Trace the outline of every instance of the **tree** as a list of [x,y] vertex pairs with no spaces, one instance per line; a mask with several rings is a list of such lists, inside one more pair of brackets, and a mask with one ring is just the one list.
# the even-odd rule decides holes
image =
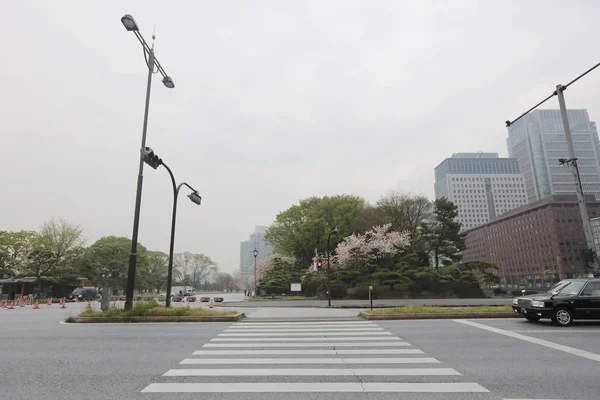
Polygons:
[[29,231],[9,232],[4,232],[0,231],[0,278],[5,278],[18,276],[22,274],[27,265],[28,260],[28,256],[32,249],[33,241],[37,236],[36,232]]
[[148,289],[155,289],[158,293],[161,289],[166,288],[168,273],[168,255],[159,251],[149,251],[148,254],[149,259],[148,262],[148,267],[143,277],[144,283]]
[[[114,288],[125,289],[127,278],[131,244],[131,240],[125,237],[107,236],[98,240],[85,250],[83,263],[84,270],[95,284]],[[149,257],[147,249],[138,242],[137,251],[137,263],[136,274],[139,278],[144,277],[149,268]],[[143,279],[138,279],[138,284]]]
[[433,253],[435,269],[439,268],[440,257],[442,260],[442,265],[448,265],[461,260],[460,252],[465,249],[465,234],[460,232],[461,228],[461,224],[455,221],[458,214],[458,210],[457,206],[446,198],[442,197],[434,202],[433,219],[422,224],[421,234],[427,244],[429,256]]
[[[261,289],[265,289],[269,293],[285,293],[289,292],[291,282],[301,282],[305,272],[295,268],[296,260],[292,257],[276,253],[271,253],[257,265],[257,275],[258,285]],[[254,278],[252,274],[251,282]]]
[[222,290],[233,291],[237,289],[234,278],[231,274],[223,272],[219,272],[221,273],[218,273],[215,280],[216,280],[216,285],[218,290]]
[[390,191],[387,195],[380,198],[377,202],[377,207],[386,215],[393,230],[408,233],[413,241],[418,239],[419,229],[423,222],[431,217],[432,204],[429,199],[424,196],[416,196],[395,191]]
[[326,196],[322,198],[314,197],[301,200],[299,204],[293,206],[277,215],[276,220],[267,231],[265,240],[275,245],[278,252],[294,257],[298,262],[298,267],[303,268],[309,265],[316,249],[321,253],[326,253],[328,233],[335,227],[339,228],[340,234],[331,236],[331,247],[334,248],[343,236],[351,233],[356,221],[361,215],[365,206],[364,200],[356,196],[344,195]]
[[207,279],[210,275],[217,272],[217,264],[207,256],[203,254],[195,254],[188,252],[174,254],[174,263],[177,273],[177,279],[181,282],[196,288],[200,289],[202,282]]

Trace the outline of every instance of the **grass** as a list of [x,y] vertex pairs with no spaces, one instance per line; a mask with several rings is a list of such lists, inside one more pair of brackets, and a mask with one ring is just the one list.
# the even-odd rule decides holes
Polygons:
[[155,302],[136,302],[131,310],[126,311],[121,309],[109,309],[105,311],[96,311],[89,309],[87,309],[78,315],[81,317],[127,317],[150,316],[229,316],[236,315],[237,311],[217,311],[198,308],[176,307],[167,308]]
[[501,306],[481,306],[459,307],[444,307],[434,306],[412,305],[389,308],[370,310],[366,312],[369,314],[402,314],[425,313],[447,314],[452,313],[471,313],[494,312],[513,312],[511,305]]

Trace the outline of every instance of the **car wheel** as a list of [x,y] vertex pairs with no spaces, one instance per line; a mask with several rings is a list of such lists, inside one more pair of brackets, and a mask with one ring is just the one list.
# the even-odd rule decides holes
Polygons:
[[540,320],[540,317],[538,316],[530,316],[528,315],[524,317],[529,321],[534,322],[536,322]]
[[571,311],[567,308],[563,307],[558,307],[553,311],[552,320],[555,324],[562,327],[571,325],[573,321],[573,315]]

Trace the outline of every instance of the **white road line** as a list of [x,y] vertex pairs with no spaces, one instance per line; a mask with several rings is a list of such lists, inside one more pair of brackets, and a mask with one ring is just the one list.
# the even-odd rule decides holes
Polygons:
[[211,339],[211,342],[264,342],[275,341],[310,342],[318,340],[319,341],[338,341],[349,340],[372,341],[400,341],[401,339],[397,337],[374,337],[362,336],[360,337],[320,337],[316,338],[308,337],[297,337],[289,338],[285,337],[275,338],[271,337],[263,338],[215,338]]
[[379,327],[365,327],[355,328],[350,327],[346,328],[298,328],[294,329],[282,328],[258,329],[227,329],[223,332],[247,332],[251,333],[260,332],[365,332],[380,331],[384,331],[384,329]]
[[206,343],[201,347],[231,347],[242,348],[246,347],[248,348],[271,347],[301,347],[305,348],[316,347],[331,347],[335,348],[344,347],[391,347],[412,346],[406,342],[387,342],[373,342],[369,343],[361,342],[346,342],[328,343],[324,342],[302,343],[277,342],[263,343],[257,343],[253,342],[249,343]]
[[393,383],[381,382],[365,383],[355,382],[333,383],[291,383],[287,382],[277,383],[264,383],[154,383],[147,386],[142,392],[149,393],[305,393],[314,392],[318,393],[351,392],[406,392],[435,393],[488,393],[489,391],[477,383]]
[[259,322],[253,323],[235,323],[229,327],[255,327],[278,326],[288,326],[311,325],[317,325],[321,326],[334,325],[341,325],[345,326],[352,325],[376,325],[370,321],[321,321],[317,322],[313,321],[309,321],[305,322],[292,322],[264,323]]
[[317,369],[313,368],[305,369],[299,369],[295,368],[287,369],[285,368],[281,369],[276,369],[172,369],[166,372],[163,376],[236,376],[454,376],[461,375],[459,372],[451,368],[371,368]]
[[441,362],[436,359],[431,357],[416,357],[386,358],[382,357],[376,358],[333,358],[234,358],[214,358],[210,359],[206,358],[193,358],[181,360],[180,364],[208,365],[227,364],[233,364],[237,365],[242,364],[334,364],[436,364]]
[[279,332],[277,333],[222,333],[217,336],[220,337],[268,337],[279,336],[283,337],[298,336],[322,337],[345,336],[353,336],[368,335],[372,336],[387,335],[393,335],[389,332],[299,332]]
[[600,330],[587,330],[565,329],[555,329],[553,330],[521,330],[513,331],[511,332],[518,333],[600,333]]
[[467,320],[453,320],[456,322],[471,326],[510,337],[536,344],[585,358],[598,362],[600,362],[600,355],[598,354],[559,344],[541,339],[536,338],[505,330],[492,327],[482,324]]
[[419,354],[424,354],[423,350],[415,349],[345,349],[329,350],[325,349],[309,350],[300,349],[292,350],[265,349],[263,350],[202,350],[196,351],[191,355],[206,356],[222,356],[235,355],[239,356],[246,355],[368,355]]
[[382,329],[377,325],[373,324],[367,325],[359,324],[361,325],[316,325],[312,324],[292,326],[281,326],[277,325],[271,326],[260,326],[263,324],[255,324],[259,326],[239,326],[233,325],[228,327],[227,329],[236,330],[257,330],[257,331],[274,329],[275,330],[286,329],[290,329],[294,330],[299,329],[342,329],[346,330],[361,329],[373,329],[377,328]]

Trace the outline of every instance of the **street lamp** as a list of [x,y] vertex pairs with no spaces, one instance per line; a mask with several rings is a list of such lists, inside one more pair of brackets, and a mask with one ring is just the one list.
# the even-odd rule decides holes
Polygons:
[[143,179],[143,168],[144,164],[143,155],[143,149],[145,148],[147,128],[151,85],[155,67],[158,67],[156,72],[160,72],[163,77],[163,83],[168,88],[174,88],[174,84],[172,78],[168,76],[157,59],[154,54],[154,43],[155,35],[152,36],[153,42],[150,48],[143,37],[139,32],[139,27],[134,19],[131,15],[127,14],[120,19],[126,30],[134,33],[136,37],[140,42],[142,46],[148,71],[145,106],[140,156],[136,195],[133,227],[132,242],[129,263],[126,292],[125,309],[130,309],[133,304],[133,296],[135,284],[135,278],[137,255],[137,246]]
[[339,231],[338,227],[336,227],[328,234],[327,245],[327,280],[328,302],[328,307],[331,307],[331,297],[330,278],[330,238],[332,234],[336,234],[340,232]]
[[173,266],[174,245],[177,205],[178,194],[182,186],[186,186],[193,191],[188,196],[192,202],[198,205],[201,205],[201,197],[195,189],[188,184],[184,182],[177,185],[173,174],[171,170],[149,147],[144,147],[142,160],[155,169],[162,165],[168,172],[170,176],[173,188],[174,197],[172,215],[171,236],[170,241],[169,258],[167,284],[166,297],[166,307],[170,307],[171,301],[172,274]]
[[258,250],[255,248],[253,252],[254,258],[254,286],[255,298],[257,294],[257,260]]

